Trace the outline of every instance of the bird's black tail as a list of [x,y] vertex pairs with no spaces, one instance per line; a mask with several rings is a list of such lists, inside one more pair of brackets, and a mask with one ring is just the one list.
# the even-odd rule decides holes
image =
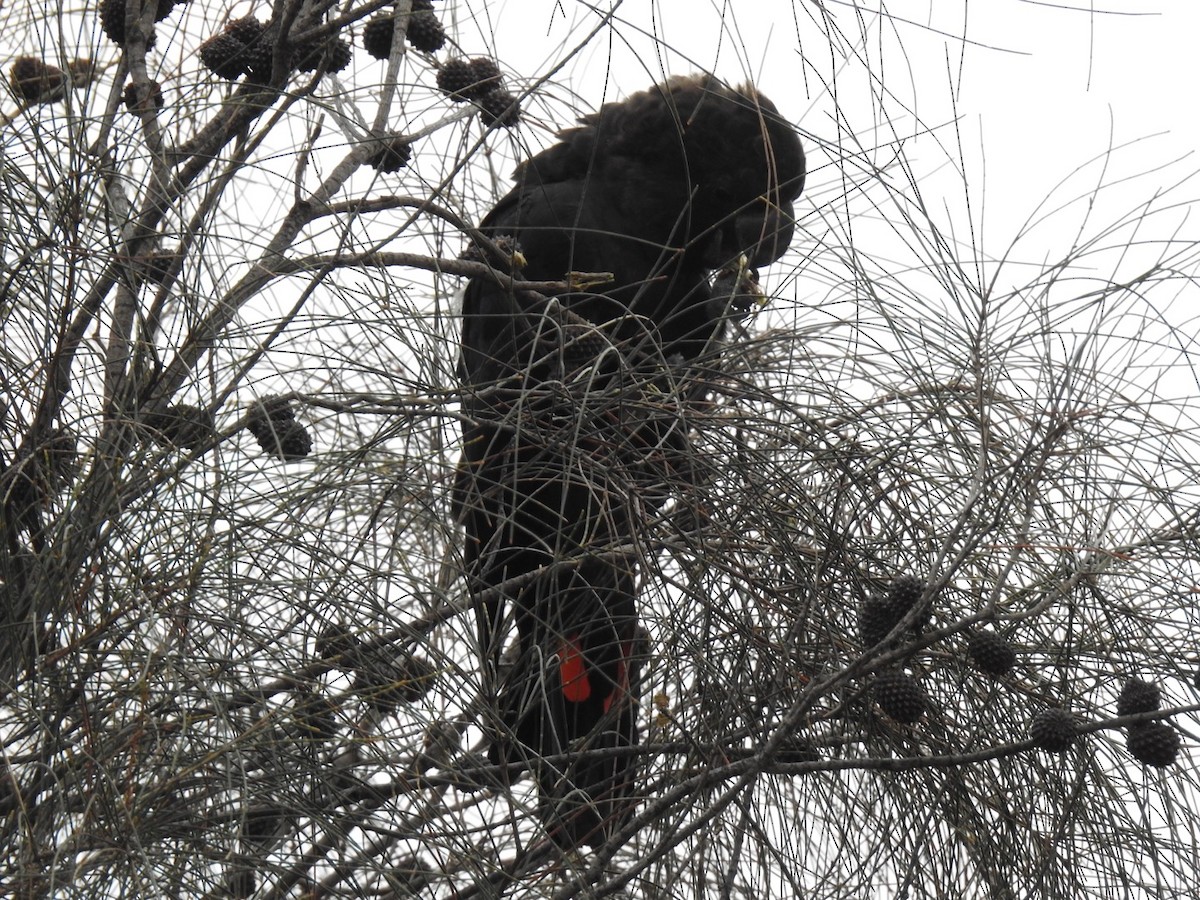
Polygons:
[[632,792],[636,757],[638,676],[646,653],[636,618],[633,566],[620,559],[587,559],[567,572],[536,577],[517,601],[519,638],[515,662],[504,674],[500,702],[501,724],[492,746],[495,762],[527,764],[534,773],[542,799],[541,812],[549,833],[564,846],[601,845],[626,821],[632,809]]

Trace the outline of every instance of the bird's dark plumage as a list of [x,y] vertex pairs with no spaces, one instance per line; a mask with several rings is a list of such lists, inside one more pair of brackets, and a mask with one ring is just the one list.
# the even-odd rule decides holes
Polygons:
[[[697,392],[685,387],[690,373],[711,358],[736,290],[714,288],[714,272],[752,271],[781,257],[793,235],[794,203],[804,184],[805,162],[799,139],[772,104],[751,87],[732,89],[703,76],[675,79],[602,108],[559,135],[560,141],[518,166],[514,187],[480,224],[483,233],[521,251],[527,280],[568,282],[553,300],[511,290],[497,278],[473,278],[465,291],[460,369],[464,410],[464,448],[455,501],[466,530],[468,575],[479,611],[486,666],[500,693],[494,756],[507,762],[526,761],[538,778],[549,826],[566,844],[600,843],[630,810],[633,755],[602,752],[637,746],[636,679],[644,652],[639,650],[635,564],[639,517],[664,501],[672,481],[686,480],[686,429],[679,416]],[[499,665],[505,610],[513,608],[519,636],[512,668]],[[570,273],[611,273],[612,279],[584,290]]]

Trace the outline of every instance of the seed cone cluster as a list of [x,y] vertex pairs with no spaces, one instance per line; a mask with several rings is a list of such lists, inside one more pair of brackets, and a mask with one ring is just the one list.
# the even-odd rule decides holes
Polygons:
[[247,16],[227,22],[223,30],[202,43],[199,50],[201,60],[207,68],[219,77],[228,80],[235,80],[244,74],[258,81],[265,81],[270,77],[273,61],[273,39],[268,36],[266,24],[251,16]]
[[1169,723],[1162,721],[1150,721],[1130,729],[1126,739],[1127,749],[1134,758],[1146,765],[1161,768],[1165,768],[1175,763],[1181,748],[1181,739],[1175,728]]
[[312,447],[311,437],[303,425],[296,421],[290,402],[282,398],[267,398],[256,403],[250,411],[247,427],[265,453],[285,461],[295,461],[308,457]]
[[125,107],[131,112],[139,112],[144,104],[147,108],[162,109],[165,104],[165,98],[161,85],[151,80],[145,87],[146,94],[145,99],[139,102],[137,86],[132,82],[128,83],[124,88],[123,99]]
[[1041,711],[1031,722],[1029,728],[1029,735],[1038,747],[1049,752],[1062,753],[1071,748],[1077,738],[1077,728],[1074,716],[1067,710],[1052,708]]
[[293,710],[294,720],[300,735],[307,740],[323,742],[331,740],[337,736],[338,730],[337,715],[339,711],[337,704],[317,691],[301,690],[296,693]]
[[25,55],[15,59],[10,68],[10,86],[16,96],[26,104],[48,104],[65,99],[68,87],[78,89],[85,87],[92,81],[95,69],[94,64],[90,59],[82,58],[73,60],[65,71],[36,57]]
[[1017,660],[1017,653],[1004,637],[992,631],[976,631],[969,637],[968,654],[975,666],[986,674],[999,677],[1005,675],[1013,669]]
[[[268,23],[249,16],[228,21],[223,29],[200,45],[200,57],[205,66],[220,78],[232,81],[244,75],[254,81],[265,82],[270,79],[279,49],[275,30],[268,27]],[[284,65],[288,70],[307,73],[316,71],[337,72],[344,70],[352,61],[352,46],[335,35],[322,34],[298,43],[287,50]]]
[[447,60],[437,72],[437,86],[453,100],[457,102],[480,100],[493,90],[502,86],[502,74],[495,61],[487,57],[465,58],[460,57]]
[[378,148],[368,160],[368,164],[378,171],[385,173],[394,173],[407,165],[411,157],[412,152],[411,143],[401,135],[393,135],[378,141]]
[[453,58],[442,64],[437,76],[438,87],[454,102],[474,102],[480,110],[481,117],[485,124],[512,127],[520,122],[520,105],[517,97],[505,87],[502,74],[494,60],[486,57]]
[[[431,0],[414,0],[405,30],[406,39],[412,47],[423,52],[434,53],[445,45],[446,33],[434,10]],[[389,58],[394,35],[395,19],[392,13],[375,16],[365,26],[363,34],[363,47],[376,59],[385,60]]]
[[406,35],[409,43],[416,49],[428,53],[437,52],[446,42],[446,33],[440,21],[431,9],[416,10],[417,5],[414,1],[414,10],[410,18]]
[[1158,685],[1136,678],[1130,678],[1125,681],[1117,702],[1117,716],[1125,716],[1156,711],[1160,708],[1161,700],[1161,691]]
[[335,623],[331,623],[321,630],[315,641],[315,648],[318,655],[323,659],[333,660],[340,666],[349,667],[352,663],[353,655],[361,645],[361,640],[343,626]]
[[[1136,723],[1129,728],[1126,738],[1126,746],[1131,756],[1146,765],[1165,769],[1174,763],[1181,749],[1181,740],[1176,728],[1167,721],[1155,720]],[[1117,706],[1118,717],[1158,711],[1161,707],[1162,695],[1160,687],[1156,684],[1134,677],[1126,680],[1118,697]]]
[[347,68],[352,60],[352,45],[338,37],[331,40],[317,40],[296,46],[292,67],[299,72],[310,73],[322,68],[327,73],[337,73]]
[[[893,580],[885,593],[879,593],[868,596],[857,611],[857,625],[864,647],[873,647],[883,642],[921,600],[928,587],[924,581],[906,573]],[[911,725],[917,723],[927,709],[928,699],[920,683],[916,678],[897,669],[879,672],[871,682],[871,697],[883,712],[894,721]],[[920,613],[910,624],[910,631],[917,634],[929,617],[927,613]]]
[[906,724],[914,724],[919,721],[926,708],[926,696],[918,681],[909,675],[896,671],[887,671],[876,676],[872,685],[872,694],[875,701],[888,716],[898,722]]
[[[127,37],[126,20],[126,0],[103,0],[99,9],[101,27],[107,37],[121,48],[125,46]],[[186,5],[189,0],[158,0],[154,15],[154,22],[162,22],[178,6]],[[146,50],[152,49],[155,43],[155,35],[153,29],[146,36]]]
[[866,599],[860,607],[858,613],[858,627],[864,646],[869,647],[879,644],[899,621],[883,595],[872,595]]
[[191,404],[182,403],[170,405],[162,409],[150,411],[144,415],[144,422],[151,431],[156,441],[167,446],[174,446],[192,450],[200,449],[208,444],[215,432],[215,423],[211,413]]
[[[910,574],[903,574],[893,580],[886,591],[868,596],[857,609],[856,624],[864,648],[879,647],[894,660],[902,633],[896,630],[903,621],[911,627],[904,629],[918,635],[932,619],[932,605],[926,582]],[[929,699],[919,681],[897,667],[877,672],[869,682],[870,697],[891,720],[908,725],[916,724],[930,708]],[[1146,766],[1165,768],[1175,763],[1183,747],[1180,733],[1171,723],[1161,720],[1133,723],[1128,729],[1125,743],[1131,756]],[[1018,660],[1017,651],[1005,636],[989,629],[975,629],[968,633],[965,658],[982,674],[998,678],[1010,675]],[[1030,721],[1027,734],[1037,748],[1055,754],[1066,753],[1080,738],[1079,724],[1071,710],[1051,707],[1038,712]],[[1124,681],[1115,708],[1119,717],[1158,712],[1162,703],[1162,690],[1158,684],[1132,676]]]
[[921,601],[927,589],[926,582],[910,574],[900,576],[891,583],[886,594],[875,594],[867,598],[859,609],[858,622],[860,634],[865,646],[874,646],[884,639],[913,609],[917,610],[910,622],[909,630],[914,634],[919,634],[930,621],[932,614],[931,600]]

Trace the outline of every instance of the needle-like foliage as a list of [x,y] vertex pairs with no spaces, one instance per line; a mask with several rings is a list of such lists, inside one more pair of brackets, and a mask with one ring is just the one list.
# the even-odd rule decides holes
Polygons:
[[[670,27],[672,3],[499,5],[477,1],[221,4],[90,2],[59,10],[23,1],[0,7],[10,77],[0,141],[0,885],[18,897],[420,897],[1147,898],[1187,895],[1200,849],[1200,769],[1196,765],[1200,493],[1195,314],[1200,255],[1187,176],[1139,146],[1080,147],[1049,198],[987,195],[966,119],[929,110],[960,82],[922,66],[905,21],[832,4],[779,3],[768,34],[754,30],[763,3],[685,4],[697,29],[711,22],[719,52]],[[728,297],[725,334],[688,355],[704,382],[683,391],[669,369],[580,392],[549,376],[519,402],[547,401],[555,459],[607,466],[637,527],[572,542],[639,575],[629,714],[639,740],[493,762],[486,752],[503,714],[488,687],[513,663],[515,623],[500,622],[501,646],[481,646],[476,613],[546,571],[479,588],[453,504],[463,425],[471,420],[457,375],[462,285],[486,279],[538,298],[598,287],[579,267],[521,280],[520,247],[475,228],[508,189],[507,175],[581,116],[708,62],[731,85],[753,80],[800,136],[810,161],[790,251],[757,273],[734,263],[712,277],[712,296]],[[535,776],[582,766],[630,773],[631,810],[594,847],[564,848],[543,815]],[[655,433],[665,417],[687,428],[672,457],[603,453],[615,440]],[[556,358],[605,343],[545,303],[545,341]],[[1030,215],[1004,235],[984,214],[1001,203]],[[579,558],[551,560],[564,584]],[[961,40],[963,72],[978,47]]]

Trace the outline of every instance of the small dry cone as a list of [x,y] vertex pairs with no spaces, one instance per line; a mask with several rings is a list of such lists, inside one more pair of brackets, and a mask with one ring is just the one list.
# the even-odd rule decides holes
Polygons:
[[1066,752],[1075,742],[1078,735],[1074,717],[1069,711],[1058,708],[1048,708],[1035,715],[1029,726],[1029,734],[1036,746],[1049,752],[1058,753]]
[[1127,736],[1127,748],[1132,756],[1145,765],[1161,768],[1165,768],[1175,763],[1181,748],[1181,740],[1177,731],[1169,723],[1160,721],[1150,721],[1131,728]]
[[10,66],[10,85],[14,93],[27,105],[46,104],[60,101],[65,98],[68,86],[78,89],[89,84],[94,74],[94,63],[89,59],[76,59],[68,65],[68,73],[33,56],[20,56]]

